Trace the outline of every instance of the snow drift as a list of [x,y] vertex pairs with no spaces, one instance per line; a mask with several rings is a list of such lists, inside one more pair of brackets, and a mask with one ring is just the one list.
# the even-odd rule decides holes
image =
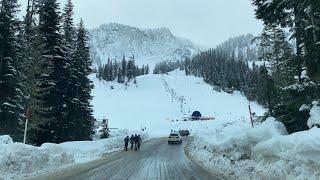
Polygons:
[[0,136],[1,141],[0,142],[0,179],[3,178],[16,177],[14,176],[33,173],[39,170],[50,168],[54,169],[59,167],[63,165],[67,165],[74,162],[74,157],[72,154],[65,152],[62,148],[57,145],[54,149],[50,149],[42,147],[36,147],[20,143],[16,143],[12,142],[11,138],[7,136]]
[[230,122],[221,122],[219,125],[208,131],[196,133],[195,139],[188,149],[192,157],[210,170],[225,172],[225,176],[235,179],[304,179],[307,177],[311,179],[317,179],[320,175],[320,129],[314,128],[308,131],[301,132],[288,135],[284,125],[273,118],[270,118],[253,128],[246,122],[241,120]]

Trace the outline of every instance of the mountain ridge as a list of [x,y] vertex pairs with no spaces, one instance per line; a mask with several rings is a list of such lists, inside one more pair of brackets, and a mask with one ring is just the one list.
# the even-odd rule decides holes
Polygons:
[[191,56],[200,51],[200,48],[191,41],[185,38],[177,37],[166,27],[155,28],[151,29],[147,28],[142,28],[116,23],[111,23],[107,24],[103,24],[96,28],[89,30],[91,56],[97,66],[106,63],[108,58],[120,61],[123,56],[128,57],[134,55],[137,65],[148,64],[152,67],[156,63],[167,60],[180,60],[186,57]]

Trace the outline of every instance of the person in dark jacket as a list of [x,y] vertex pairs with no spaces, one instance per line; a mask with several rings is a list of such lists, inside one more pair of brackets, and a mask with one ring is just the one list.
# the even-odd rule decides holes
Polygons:
[[124,139],[125,145],[125,151],[127,151],[128,147],[129,140],[129,136],[128,136]]
[[134,141],[134,136],[133,134],[130,138],[131,150],[133,149]]
[[138,149],[140,149],[140,146],[142,142],[141,136],[139,134],[138,137]]
[[136,133],[134,137],[135,148],[136,152],[138,149],[138,143],[139,139]]

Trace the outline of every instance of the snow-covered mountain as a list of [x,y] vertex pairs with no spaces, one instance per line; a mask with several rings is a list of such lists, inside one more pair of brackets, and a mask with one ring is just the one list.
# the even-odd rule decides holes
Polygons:
[[151,66],[158,62],[168,60],[180,60],[195,53],[199,52],[199,48],[189,40],[174,36],[168,28],[146,29],[140,29],[135,27],[114,23],[109,24],[104,24],[96,28],[89,31],[91,55],[96,65],[106,63],[108,58],[119,60],[121,60],[123,56],[129,57],[134,55],[137,65],[148,64]]
[[219,50],[223,50],[230,53],[230,55],[234,55],[233,54],[240,60],[252,61],[256,61],[258,60],[259,52],[259,42],[255,41],[253,41],[255,38],[256,37],[251,34],[246,34],[248,35],[241,35],[236,37],[230,38],[216,47]]

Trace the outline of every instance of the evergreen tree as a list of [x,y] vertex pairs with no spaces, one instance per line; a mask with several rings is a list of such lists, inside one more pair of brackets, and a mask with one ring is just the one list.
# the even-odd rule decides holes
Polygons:
[[94,120],[92,106],[89,102],[92,100],[91,91],[93,88],[92,82],[89,80],[88,75],[92,73],[91,65],[92,64],[89,53],[88,41],[86,32],[82,19],[77,31],[75,54],[74,60],[77,65],[77,71],[78,69],[77,77],[79,86],[78,87],[76,97],[73,99],[76,111],[77,117],[74,117],[76,121],[76,125],[74,131],[76,140],[90,140],[93,133]]
[[76,46],[75,45],[75,29],[73,19],[73,5],[71,1],[72,0],[68,0],[64,8],[62,15],[62,28],[63,32],[62,37],[62,43],[65,49],[65,54],[68,61],[68,66],[69,65],[68,69],[70,72],[66,82],[68,88],[67,93],[67,101],[66,105],[67,111],[65,121],[65,125],[69,132],[64,139],[67,141],[71,141],[78,140],[75,132],[79,126],[77,117],[78,119],[79,102],[77,98],[78,96],[80,83],[79,82],[79,68],[81,68],[78,63],[75,57],[76,56],[75,51]]
[[[266,44],[272,47],[270,54],[268,58],[273,64],[273,76],[275,77],[277,85],[282,87],[278,89],[279,95],[278,102],[275,107],[275,116],[279,118],[286,126],[289,132],[293,132],[306,129],[306,123],[308,116],[298,111],[302,104],[311,104],[312,101],[319,100],[320,60],[318,40],[319,34],[320,10],[318,1],[298,0],[273,1],[261,0],[253,0],[253,3],[256,7],[256,17],[264,21],[265,27],[268,31],[271,41]],[[284,34],[280,28],[288,28],[292,34],[291,38],[295,40],[295,55],[291,54],[287,44],[285,41]]]
[[19,25],[19,21],[17,17],[18,7],[17,0],[1,0],[0,23],[0,121],[1,125],[0,130],[0,134],[8,134],[12,136],[16,141],[22,140],[22,129],[19,124],[23,121],[23,113],[24,109],[23,104],[24,97],[22,89],[21,76],[21,62],[22,57],[20,51],[19,53],[20,48],[18,42],[16,34],[18,33]]
[[36,17],[40,11],[39,10],[41,2],[36,0],[28,0],[27,11],[24,20],[22,24],[23,28],[21,28],[23,32],[23,36],[21,38],[23,46],[23,50],[21,50],[23,57],[23,66],[24,82],[23,80],[24,91],[27,96],[25,104],[25,107],[29,109],[30,115],[29,120],[28,131],[27,142],[31,139],[36,139],[37,133],[39,127],[38,125],[42,123],[42,118],[40,112],[44,111],[43,102],[39,100],[39,96],[41,96],[41,90],[37,84],[41,74],[47,73],[43,67],[44,63],[44,59],[42,58],[43,46],[43,39],[42,35],[39,31],[38,20]]
[[54,0],[44,0],[43,4],[40,8],[40,17],[39,28],[40,32],[43,37],[43,42],[44,46],[43,53],[43,62],[42,67],[45,73],[41,74],[38,85],[39,85],[41,93],[40,99],[43,103],[43,109],[41,113],[42,123],[37,133],[37,139],[34,140],[36,144],[41,144],[47,142],[59,143],[64,142],[68,135],[67,121],[68,113],[67,109],[68,95],[68,82],[70,75],[68,57],[66,56],[65,49],[62,49],[61,44],[61,37],[59,33],[60,29],[60,17],[58,12],[59,8],[59,4]]
[[149,67],[147,64],[146,69],[146,73],[144,74],[149,74],[149,70],[150,72]]
[[63,44],[65,44],[71,51],[74,46],[75,40],[75,31],[73,19],[73,9],[74,7],[71,0],[68,0],[63,10],[62,19],[63,23],[62,27],[63,31]]
[[121,63],[121,67],[122,77],[127,77],[127,63],[125,59],[125,57],[124,55]]
[[135,76],[135,64],[133,59],[130,59],[127,64],[127,75],[128,81],[132,80]]

